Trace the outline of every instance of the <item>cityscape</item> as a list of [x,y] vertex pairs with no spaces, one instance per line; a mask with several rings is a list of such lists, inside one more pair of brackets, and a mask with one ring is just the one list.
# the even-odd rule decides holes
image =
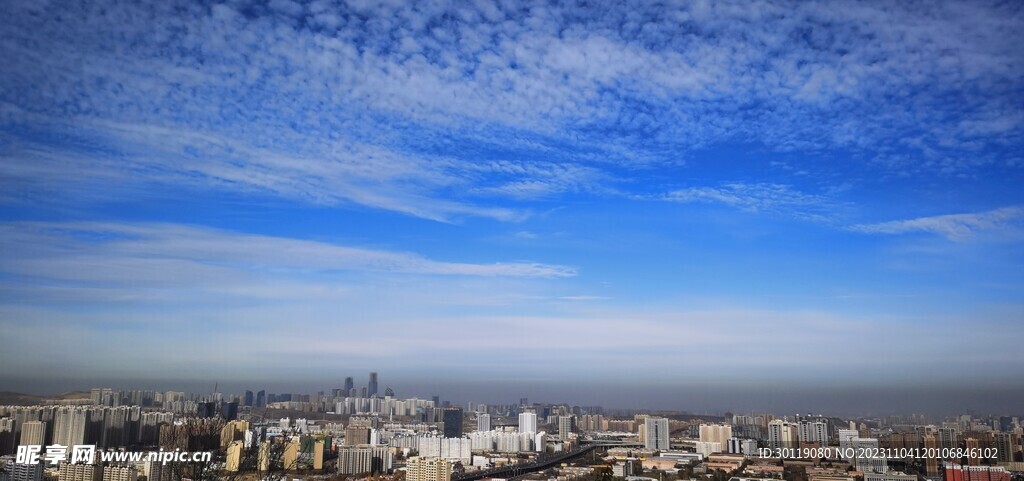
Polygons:
[[0,481],[1024,481],[1024,0],[0,0]]
[[[133,390],[95,388],[34,404],[0,406],[0,459],[8,459],[3,481],[165,481],[179,479],[355,479],[428,481],[520,480],[525,481],[582,481],[620,478],[631,481],[704,479],[742,481],[802,480],[811,481],[891,481],[944,480],[1010,481],[1021,477],[1023,424],[1020,416],[964,414],[935,420],[920,414],[849,419],[817,414],[729,413],[704,415],[673,411],[648,412],[530,401],[527,397],[503,404],[466,403],[460,406],[436,395],[423,398],[400,396],[373,371],[362,385],[349,376],[335,388],[308,395],[247,390],[239,394]],[[93,451],[89,460],[75,462],[53,449],[86,446]],[[210,454],[198,461],[181,455],[173,461],[142,456],[145,451],[163,454],[186,452]],[[48,447],[34,462],[25,462],[32,447]]]

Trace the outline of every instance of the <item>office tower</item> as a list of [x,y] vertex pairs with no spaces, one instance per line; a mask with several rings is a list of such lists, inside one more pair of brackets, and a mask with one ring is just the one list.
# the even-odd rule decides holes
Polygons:
[[649,417],[644,420],[645,434],[643,441],[646,449],[657,450],[669,450],[669,422],[667,418],[655,417]]
[[451,438],[462,437],[463,433],[463,412],[461,408],[455,407],[444,409],[442,418],[444,429],[443,427],[444,438]]
[[7,464],[7,468],[10,475],[10,481],[43,481],[44,468],[42,463],[30,464],[26,464],[9,462]]
[[409,458],[407,465],[406,481],[450,481],[453,468],[453,464],[446,459],[434,457],[417,457]]
[[792,424],[785,421],[776,419],[768,423],[768,446],[773,449],[786,448],[793,448],[797,446],[798,435],[796,427]]
[[254,393],[250,390],[246,390],[244,394],[243,401],[243,405],[248,407],[253,406],[254,398]]
[[477,414],[477,431],[491,431],[491,418],[489,414]]
[[344,383],[344,396],[348,396],[354,388],[354,379],[351,377],[346,377]]
[[265,407],[266,403],[266,394],[264,390],[261,390],[256,393],[255,403],[255,407],[261,408]]
[[947,462],[944,466],[945,481],[1011,481],[1010,473],[1003,467],[979,466],[965,466]]
[[343,446],[338,448],[338,474],[348,475],[363,474],[379,474],[391,472],[393,459],[390,448],[386,445],[364,445],[362,446]]
[[368,388],[364,386],[360,388],[360,393],[359,397],[362,398],[367,398],[368,396]]
[[718,443],[718,448],[714,451],[718,452],[725,451],[728,446],[728,441],[732,436],[732,426],[724,424],[701,424],[699,427],[699,438],[700,442]]
[[395,397],[395,393],[391,387],[387,387],[384,392],[384,395],[387,399],[387,397],[391,397],[391,398]]
[[530,412],[524,412],[519,414],[519,431],[523,433],[537,433],[537,414]]
[[369,375],[369,379],[367,392],[367,396],[363,396],[365,397],[372,396],[378,393],[378,372],[371,372]]
[[46,428],[46,424],[41,421],[28,421],[22,425],[20,441],[19,445],[44,445],[44,441]]
[[103,467],[97,464],[83,464],[61,463],[59,471],[59,481],[102,481]]
[[559,439],[564,441],[569,439],[570,435],[576,431],[576,420],[575,416],[570,415],[568,416],[558,416],[558,427]]
[[221,417],[225,420],[229,421],[237,419],[238,409],[238,401],[232,401],[223,403],[221,409]]
[[197,408],[197,413],[196,413],[199,418],[212,418],[217,416],[216,402],[209,401],[211,402],[200,402],[196,404]]
[[102,481],[137,481],[138,473],[134,467],[124,466],[106,466],[102,471]]

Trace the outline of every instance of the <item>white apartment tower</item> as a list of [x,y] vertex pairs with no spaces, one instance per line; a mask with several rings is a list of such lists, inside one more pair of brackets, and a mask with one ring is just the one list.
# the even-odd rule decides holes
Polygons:
[[537,414],[530,412],[524,412],[519,414],[519,431],[526,433],[537,433]]
[[647,417],[644,421],[644,444],[646,449],[657,450],[669,450],[669,423],[667,418],[653,417]]

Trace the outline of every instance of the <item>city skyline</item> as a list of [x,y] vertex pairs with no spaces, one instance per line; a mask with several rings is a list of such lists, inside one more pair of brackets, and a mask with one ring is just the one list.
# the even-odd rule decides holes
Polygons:
[[702,410],[765,401],[782,409],[900,405],[897,410],[1007,409],[1024,393],[1024,221],[1023,6],[1012,2],[940,2],[933,4],[762,2],[571,6],[516,1],[463,3],[261,2],[89,3],[6,1],[0,23],[0,334],[0,391],[53,392],[90,385],[274,384],[324,389],[355,372],[385,372],[384,387],[447,390],[469,397],[595,398],[595,403]]

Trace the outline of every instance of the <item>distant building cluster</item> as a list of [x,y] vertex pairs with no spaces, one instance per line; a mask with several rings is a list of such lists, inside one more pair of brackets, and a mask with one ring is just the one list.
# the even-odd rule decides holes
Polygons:
[[[970,415],[931,421],[919,416],[853,419],[809,415],[779,416],[763,413],[698,416],[676,413],[605,412],[603,408],[533,403],[455,405],[440,399],[397,398],[390,387],[379,393],[379,376],[372,372],[365,387],[357,387],[350,376],[341,388],[312,395],[275,394],[247,391],[240,395],[118,390],[98,387],[79,399],[33,406],[0,406],[0,481],[139,481],[182,481],[165,466],[149,462],[104,464],[22,464],[10,462],[18,446],[93,445],[103,452],[158,448],[169,451],[209,451],[219,453],[216,469],[224,473],[332,473],[344,476],[385,476],[404,471],[406,481],[451,481],[468,477],[501,479],[554,469],[555,477],[543,481],[571,481],[605,475],[630,481],[646,481],[670,476],[673,481],[727,475],[733,481],[799,480],[812,481],[1010,481],[1024,469],[1021,419],[1013,416],[981,417]],[[908,453],[899,459],[878,454],[886,452]],[[812,459],[800,453],[816,453]]]

